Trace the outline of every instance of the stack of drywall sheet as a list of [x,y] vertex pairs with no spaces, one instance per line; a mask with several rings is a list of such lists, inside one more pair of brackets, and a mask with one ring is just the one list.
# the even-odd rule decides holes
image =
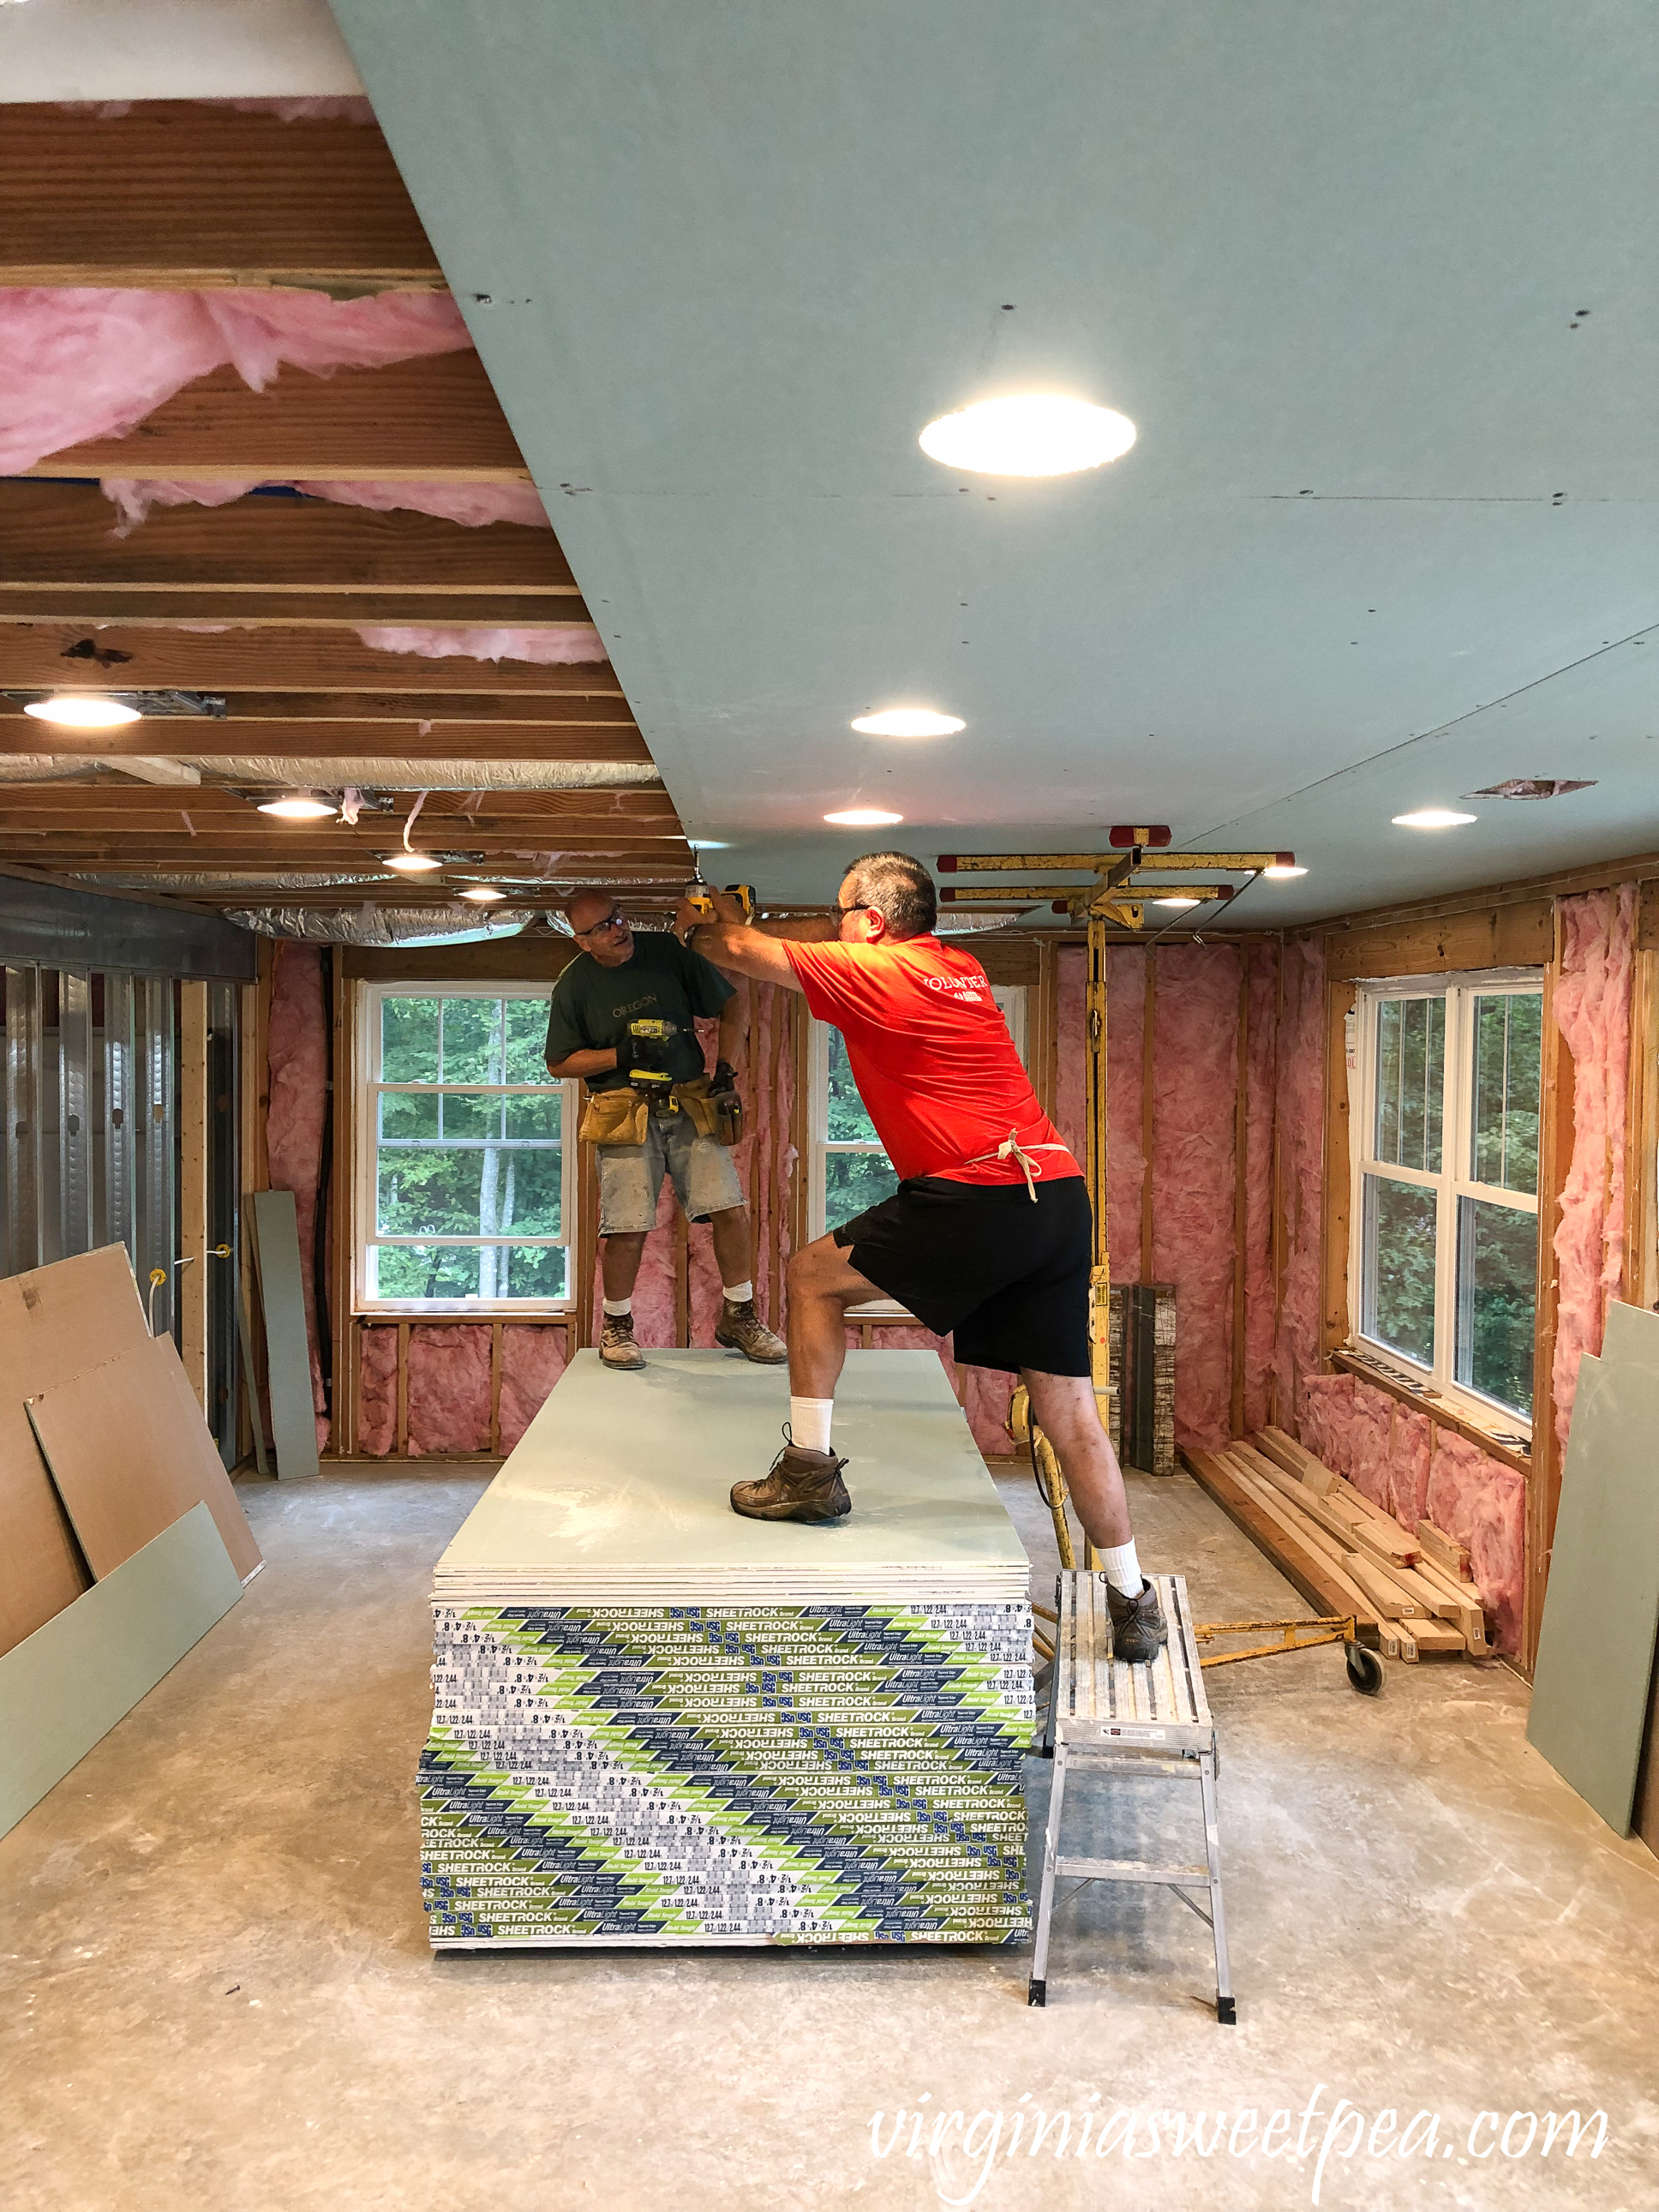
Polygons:
[[1026,1932],[1021,1764],[1032,1723],[1028,1563],[935,1358],[925,1352],[851,1354],[837,1400],[836,1449],[848,1455],[854,1516],[828,1528],[746,1522],[729,1511],[729,1484],[769,1466],[787,1406],[784,1376],[720,1353],[664,1352],[641,1376],[613,1376],[580,1353],[436,1570],[434,1727],[422,1761],[423,1882],[434,1944],[1010,1942]]

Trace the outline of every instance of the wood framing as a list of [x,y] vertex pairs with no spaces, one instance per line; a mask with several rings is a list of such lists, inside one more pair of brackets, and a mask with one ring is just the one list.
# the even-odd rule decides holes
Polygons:
[[[54,728],[46,741],[57,757],[100,760],[167,752],[199,761],[279,757],[325,762],[432,761],[440,782],[444,765],[471,760],[649,765],[648,751],[623,702],[575,701],[568,720],[525,726],[450,722],[244,720],[233,716],[150,717],[113,731],[71,732]],[[39,757],[43,741],[40,721],[0,720],[0,753]],[[642,787],[636,778],[623,778],[626,787]],[[598,777],[583,787],[606,787]]]
[[[407,734],[424,720],[435,725],[476,723],[497,726],[504,740],[519,729],[530,735],[546,726],[633,720],[614,672],[606,661],[556,665],[507,664],[538,679],[528,690],[520,685],[500,692],[479,688],[499,677],[501,665],[457,658],[455,667],[398,653],[379,657],[381,669],[413,678],[415,687],[368,682],[339,690],[295,689],[292,665],[270,676],[271,690],[226,682],[200,687],[225,694],[228,711],[223,726],[233,731],[237,724],[291,721],[319,726],[319,733],[331,723],[405,725],[397,733],[397,750],[407,750]],[[123,689],[121,660],[100,661],[101,639],[71,628],[64,635],[64,667],[54,672],[50,683],[70,689]],[[9,738],[40,733],[20,698],[0,695],[0,728]],[[434,682],[454,677],[458,666],[462,672],[461,688],[452,690],[419,689],[422,670],[432,671]],[[18,649],[16,636],[0,631],[0,652]],[[117,732],[101,732],[112,741],[103,750],[117,750]],[[73,732],[54,732],[54,739],[70,740]],[[90,665],[78,672],[75,664],[82,659]],[[153,634],[141,635],[153,646]]]
[[1148,945],[1145,952],[1146,976],[1143,1006],[1140,1127],[1141,1148],[1145,1166],[1141,1194],[1139,1280],[1152,1281],[1155,1273],[1154,1254],[1153,1165],[1156,963],[1152,949]]
[[1231,1407],[1231,1433],[1237,1437],[1244,1432],[1246,1295],[1248,1231],[1248,1132],[1249,1022],[1249,970],[1248,957],[1241,951],[1235,1088],[1234,1141],[1235,1155],[1234,1242]]
[[[1626,1186],[1626,1248],[1624,1273],[1624,1297],[1631,1303],[1650,1309],[1659,1304],[1659,929],[1650,942],[1638,943],[1633,971]],[[1659,902],[1651,902],[1659,921]]]
[[0,622],[73,622],[167,627],[191,622],[217,622],[250,628],[391,626],[451,626],[458,624],[588,629],[592,618],[580,598],[547,594],[458,593],[445,590],[339,591],[178,586],[127,590],[102,585],[62,587],[27,585],[0,589]]
[[1327,939],[1327,977],[1330,981],[1547,963],[1553,943],[1553,901],[1546,896],[1423,921],[1410,921],[1334,933]]
[[1554,1248],[1562,1196],[1571,1164],[1575,1131],[1573,1054],[1554,1018],[1554,994],[1560,975],[1560,937],[1558,925],[1544,981],[1540,1136],[1539,1240],[1532,1414],[1532,1456],[1527,1493],[1520,1663],[1529,1679],[1536,1653],[1560,1485],[1561,1455],[1555,1431],[1553,1368],[1559,1304],[1559,1265]]
[[442,273],[381,132],[374,123],[339,118],[293,121],[194,100],[138,101],[119,116],[71,110],[56,102],[9,106],[0,147],[0,276],[3,284],[194,288],[277,284],[365,289],[444,289]]
[[210,1103],[208,1091],[209,987],[206,981],[185,979],[179,984],[178,1171],[179,1240],[176,1271],[180,1353],[185,1372],[210,1424],[213,1418],[208,1406],[208,1300],[210,1269],[217,1264],[208,1257]]
[[320,376],[286,366],[263,392],[253,391],[228,365],[198,378],[159,405],[124,436],[93,439],[48,455],[21,474],[50,477],[119,476],[265,482],[330,478],[383,482],[525,483],[530,474],[477,355],[470,348]]
[[615,691],[609,665],[548,666],[526,662],[482,663],[459,655],[440,659],[363,646],[350,629],[323,627],[208,633],[121,624],[118,620],[94,629],[83,623],[16,622],[0,626],[0,679],[10,689],[186,689],[217,692],[352,692],[476,695],[485,680],[497,695],[565,695],[589,688]]
[[362,1139],[357,1086],[357,1010],[362,983],[344,972],[340,947],[332,947],[328,962],[332,1079],[331,1144],[328,1188],[320,1199],[327,1208],[329,1316],[331,1347],[331,1455],[355,1454],[358,1445],[359,1347],[353,1315],[355,1282],[354,1216],[357,1149]]
[[1324,1103],[1322,1352],[1328,1355],[1347,1340],[1350,1332],[1350,1301],[1347,1279],[1351,1200],[1350,1108],[1346,1044],[1348,1016],[1354,1011],[1357,994],[1352,982],[1327,980],[1323,1085]]

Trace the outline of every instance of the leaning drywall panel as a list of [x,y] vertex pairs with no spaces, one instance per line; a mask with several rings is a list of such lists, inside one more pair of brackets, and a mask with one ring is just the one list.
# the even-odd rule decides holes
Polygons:
[[313,1376],[306,1335],[306,1314],[294,1194],[288,1190],[264,1190],[252,1194],[262,1304],[264,1320],[272,1431],[278,1478],[317,1475],[317,1427],[313,1412]]
[[0,1659],[0,1835],[36,1805],[239,1600],[243,1588],[205,1504],[198,1504],[148,1545]]

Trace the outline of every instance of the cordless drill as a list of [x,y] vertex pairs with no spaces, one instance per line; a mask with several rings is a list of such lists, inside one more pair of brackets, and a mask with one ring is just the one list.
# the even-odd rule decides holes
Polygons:
[[678,1079],[668,1066],[672,1042],[680,1033],[680,1025],[669,1019],[640,1017],[629,1023],[629,1052],[628,1078],[635,1094],[657,1103],[672,1106],[672,1087]]
[[[714,918],[714,909],[710,890],[699,874],[686,891],[687,902],[700,915],[710,919]],[[740,883],[725,886],[726,893],[738,901],[745,926],[752,921],[756,902],[753,885]]]

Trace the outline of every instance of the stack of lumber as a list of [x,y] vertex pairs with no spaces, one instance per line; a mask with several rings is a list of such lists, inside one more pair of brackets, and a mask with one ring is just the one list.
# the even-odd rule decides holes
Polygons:
[[1411,1533],[1284,1431],[1270,1427],[1214,1453],[1188,1449],[1183,1455],[1194,1478],[1322,1615],[1353,1613],[1362,1640],[1407,1662],[1432,1654],[1490,1656],[1485,1599],[1470,1577],[1467,1549],[1425,1520]]
[[653,1352],[644,1375],[619,1379],[580,1352],[435,1570],[434,1723],[421,1762],[423,1894],[438,1948],[560,1944],[1017,1942],[1028,1930],[1021,1765],[1034,1721],[1028,1562],[937,1360],[930,1352],[853,1352],[837,1399],[837,1444],[850,1455],[854,1514],[830,1528],[741,1520],[726,1497],[733,1476],[763,1473],[780,1444],[787,1378],[716,1352]]

